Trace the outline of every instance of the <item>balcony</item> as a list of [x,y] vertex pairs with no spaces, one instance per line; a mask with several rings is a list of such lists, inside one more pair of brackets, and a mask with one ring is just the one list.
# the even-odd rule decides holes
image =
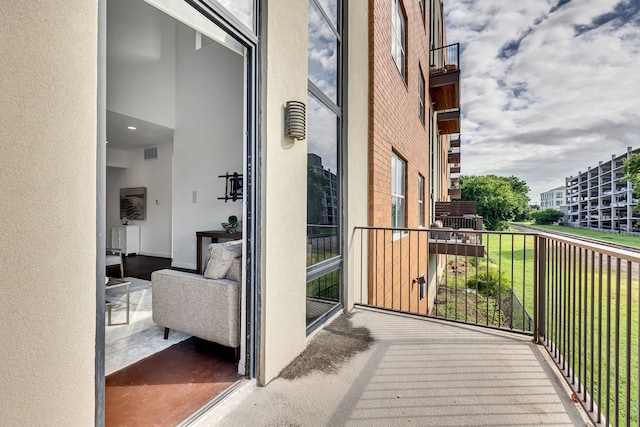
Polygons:
[[546,363],[543,348],[526,336],[411,316],[358,306],[348,315],[342,315],[317,334],[299,358],[265,388],[248,387],[238,392],[232,407],[228,404],[203,421],[201,425],[214,425],[223,427],[300,425],[305,426],[496,426],[548,425],[583,426],[587,424],[561,385],[562,381],[551,364]]
[[460,200],[461,198],[461,189],[459,188],[449,188],[448,190],[448,194],[451,199],[454,200]]
[[[480,232],[489,256],[480,260],[430,251],[425,235],[438,230],[404,230],[402,238],[393,240],[388,230],[356,227],[352,237],[355,308],[347,315],[341,315],[313,338],[304,353],[265,388],[238,393],[242,401],[208,419],[210,425],[431,425],[435,426],[524,425],[638,425],[638,370],[640,339],[637,330],[640,312],[637,302],[640,256],[630,252],[540,233]],[[494,285],[482,272],[494,270]],[[410,243],[416,245],[413,251],[407,251]]]
[[[443,245],[435,245],[428,238],[442,229],[406,230],[401,240],[385,239],[383,229],[356,228],[353,247],[362,248],[356,267],[359,284],[355,291],[357,303],[369,307],[430,319],[445,320],[528,336],[538,345],[534,347],[548,354],[535,364],[536,371],[548,369],[547,360],[555,364],[555,372],[563,377],[571,391],[537,390],[547,399],[560,398],[564,403],[558,406],[564,417],[571,400],[581,404],[586,414],[598,425],[638,425],[640,400],[638,392],[640,349],[639,327],[640,309],[637,300],[639,294],[640,254],[574,239],[539,233],[471,231],[475,242],[481,242],[486,256],[452,253]],[[441,377],[431,384],[426,373],[419,380],[421,389],[445,389],[461,377]],[[456,356],[464,355],[456,348],[455,339],[449,342],[448,362],[442,364],[454,373]],[[515,373],[513,388],[498,386],[505,394],[528,387],[528,380]],[[497,415],[512,413],[509,404],[498,404],[487,411]],[[515,414],[514,420],[497,422],[506,425],[530,424]],[[583,425],[587,423],[557,419],[551,423]],[[471,425],[471,419],[460,422],[447,420],[446,425]],[[473,398],[466,394],[454,406],[467,404]],[[478,371],[499,369],[499,363],[485,365]],[[531,373],[534,365],[523,365],[521,373]]]
[[461,154],[459,150],[460,149],[456,150],[449,150],[448,155],[448,164],[457,164],[461,162]]
[[460,108],[460,97],[459,93],[460,81],[459,44],[457,43],[431,50],[431,59],[429,79],[429,89],[432,103],[436,111]]
[[450,148],[460,148],[461,146],[461,142],[459,134],[458,136],[454,137],[451,138],[450,143]]
[[451,110],[446,110],[438,111],[437,116],[438,127],[441,135],[447,135],[451,134],[460,133],[460,109],[453,109]]
[[450,167],[450,173],[453,174],[457,174],[461,172],[461,169],[460,164],[451,164]]

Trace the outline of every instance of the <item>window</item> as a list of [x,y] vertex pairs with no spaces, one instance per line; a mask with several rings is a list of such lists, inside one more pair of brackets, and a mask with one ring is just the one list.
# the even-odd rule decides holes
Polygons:
[[418,223],[418,227],[425,227],[425,214],[424,195],[425,183],[423,175],[418,175],[418,216],[419,214]]
[[400,0],[392,0],[392,56],[401,74],[404,79],[405,73],[405,56],[406,52],[405,39],[405,26],[406,28],[405,18],[400,4]]
[[391,165],[392,183],[391,193],[392,201],[392,228],[405,228],[405,195],[406,191],[405,180],[406,162],[399,157],[396,153],[392,153]]
[[561,192],[556,192],[556,198],[562,198],[563,193]]
[[560,206],[561,205],[561,201],[556,201],[556,206]]
[[424,127],[425,123],[425,83],[423,75],[421,68],[419,70],[418,93],[419,97],[418,96],[419,102],[419,115],[421,122]]

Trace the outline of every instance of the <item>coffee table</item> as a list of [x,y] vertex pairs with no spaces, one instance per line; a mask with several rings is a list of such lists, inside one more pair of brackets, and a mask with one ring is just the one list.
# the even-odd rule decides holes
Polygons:
[[106,289],[112,289],[124,286],[126,286],[126,322],[120,323],[115,324],[111,322],[112,301],[106,301],[106,305],[108,310],[108,318],[107,325],[109,326],[114,325],[129,324],[130,293],[130,288],[131,282],[124,280],[125,279],[108,278],[108,282],[106,284]]

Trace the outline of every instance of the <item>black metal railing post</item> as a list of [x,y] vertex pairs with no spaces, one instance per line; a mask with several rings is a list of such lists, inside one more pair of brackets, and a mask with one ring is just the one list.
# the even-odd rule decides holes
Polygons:
[[545,296],[546,292],[546,240],[538,234],[535,238],[535,249],[536,253],[535,258],[536,267],[534,271],[534,340],[537,344],[541,342],[540,338],[546,336],[545,324],[546,312]]

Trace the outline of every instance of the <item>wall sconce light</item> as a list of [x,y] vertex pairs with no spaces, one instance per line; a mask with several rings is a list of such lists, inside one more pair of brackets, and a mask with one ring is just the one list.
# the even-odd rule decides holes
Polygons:
[[285,132],[286,136],[294,139],[295,140],[302,140],[306,138],[306,107],[304,103],[299,101],[287,101],[285,108]]

